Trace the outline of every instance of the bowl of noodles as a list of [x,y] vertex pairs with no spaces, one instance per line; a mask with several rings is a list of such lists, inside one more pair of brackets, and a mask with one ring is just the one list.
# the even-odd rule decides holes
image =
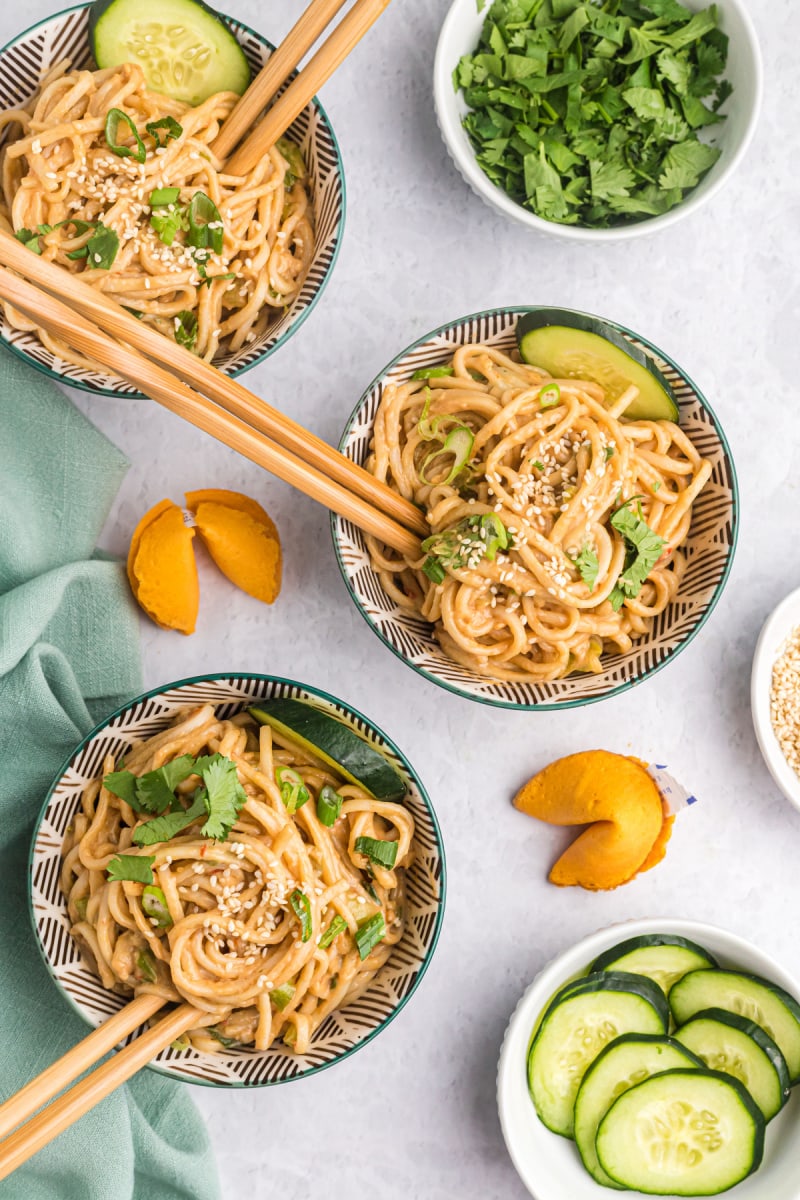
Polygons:
[[[734,465],[720,423],[694,383],[666,354],[622,326],[573,311],[514,307],[472,314],[427,334],[397,356],[372,383],[350,416],[339,449],[421,507],[432,528],[416,559],[404,559],[338,516],[331,517],[334,545],[343,579],[362,617],[394,653],[428,680],[469,699],[512,709],[569,708],[618,694],[657,672],[697,635],[718,601],[731,569],[738,528],[738,494]],[[553,377],[536,363],[523,362],[517,347],[517,323],[544,313],[557,324],[599,327],[646,362],[669,392],[676,420],[630,420],[623,415],[638,393],[632,386],[612,404],[595,380]]]
[[269,676],[237,674],[188,679],[145,694],[114,714],[83,740],[63,768],[45,800],[33,839],[30,861],[31,912],[40,950],[58,987],[76,1011],[95,1027],[141,993],[153,993],[168,1004],[188,1001],[198,1009],[197,1026],[148,1064],[166,1075],[212,1086],[261,1086],[297,1079],[326,1068],[376,1037],[407,1003],[422,978],[437,945],[445,902],[445,860],[437,819],[421,783],[405,756],[381,731],[349,705],[313,688]]
[[[301,113],[276,148],[246,177],[225,176],[209,148],[237,98],[232,92],[218,93],[194,107],[149,90],[139,65],[128,63],[114,70],[96,71],[88,40],[89,4],[50,16],[0,49],[0,228],[17,234],[32,250],[81,276],[146,322],[233,376],[248,370],[283,345],[312,311],[330,276],[338,254],[345,219],[345,186],[339,147],[325,111],[316,99]],[[78,388],[107,395],[139,395],[134,388],[4,305],[0,306],[0,336],[8,347],[39,369]],[[222,17],[243,51],[254,77],[274,49],[264,37],[235,19]],[[211,227],[202,250],[191,247],[189,228],[200,195],[205,209],[197,214],[197,227]],[[116,130],[126,154],[109,153],[107,116],[121,111]],[[135,128],[139,146],[128,135]]]

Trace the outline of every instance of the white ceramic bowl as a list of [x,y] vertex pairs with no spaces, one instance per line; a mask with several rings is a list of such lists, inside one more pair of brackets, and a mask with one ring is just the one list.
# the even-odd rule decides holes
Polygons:
[[[462,124],[463,117],[468,110],[462,94],[453,88],[452,74],[461,57],[475,51],[490,2],[480,12],[475,0],[454,0],[442,27],[436,51],[433,82],[435,106],[440,129],[454,163],[465,180],[491,208],[532,230],[574,240],[601,242],[628,239],[663,229],[695,211],[719,191],[735,170],[750,143],[759,116],[762,88],[762,64],[756,33],[743,0],[716,0],[720,26],[730,39],[729,55],[724,74],[733,86],[733,94],[722,109],[728,118],[713,130],[714,141],[723,152],[712,169],[684,201],[667,213],[609,229],[598,229],[550,222],[525,209],[489,180],[476,161],[474,151]],[[683,0],[687,7],[698,10],[707,6],[698,0]]]
[[[671,933],[689,938],[709,950],[721,965],[741,969],[767,977],[795,996],[800,995],[800,985],[768,955],[734,933],[704,923],[678,919],[640,919],[611,926],[590,935],[548,963],[520,999],[506,1031],[499,1062],[497,1092],[499,1114],[506,1145],[522,1181],[536,1200],[605,1200],[614,1193],[596,1183],[583,1168],[575,1143],[550,1132],[538,1118],[528,1092],[526,1067],[529,1042],[536,1020],[553,994],[573,977],[583,973],[599,954],[626,939],[650,933]],[[736,1200],[796,1200],[800,1194],[800,1162],[796,1150],[800,1104],[796,1090],[783,1110],[768,1124],[762,1167],[734,1189]]]
[[800,780],[785,758],[771,722],[770,701],[772,670],[783,644],[794,629],[800,626],[800,588],[791,593],[779,604],[766,621],[759,636],[754,655],[751,679],[751,712],[757,740],[766,764],[775,782],[786,797],[796,808],[800,809]]

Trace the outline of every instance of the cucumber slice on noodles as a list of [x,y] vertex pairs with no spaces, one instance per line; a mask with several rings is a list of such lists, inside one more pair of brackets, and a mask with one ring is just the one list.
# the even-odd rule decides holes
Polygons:
[[662,992],[649,980],[639,976],[609,973],[591,975],[570,984],[557,995],[546,1011],[530,1046],[528,1058],[528,1081],[530,1094],[539,1117],[550,1130],[571,1138],[574,1130],[574,1103],[583,1076],[602,1049],[621,1034],[634,1032],[663,1035],[666,1031],[669,1013]]
[[669,1002],[677,1025],[682,1026],[700,1011],[710,1008],[718,1008],[736,1013],[758,1024],[778,1046],[786,1061],[793,1084],[800,1080],[800,1006],[795,998],[771,981],[754,975],[718,969],[704,969],[689,973],[670,989]]
[[786,1062],[777,1045],[761,1027],[748,1019],[720,1009],[708,1009],[698,1013],[675,1033],[674,1037],[701,1058],[708,1067],[730,1074],[743,1084],[761,1110],[767,1122],[771,1120],[788,1100],[790,1092],[790,1077]]
[[98,68],[114,68],[126,62],[137,63],[143,69],[149,89],[195,106],[217,92],[243,93],[250,83],[250,68],[239,43],[215,11],[199,0],[97,0],[90,9],[89,40]]
[[604,1186],[615,1188],[621,1187],[609,1177],[600,1165],[595,1148],[595,1139],[599,1124],[613,1102],[623,1093],[651,1076],[673,1068],[704,1067],[702,1060],[672,1038],[655,1035],[627,1034],[619,1037],[603,1050],[585,1074],[575,1101],[575,1140],[584,1165],[595,1180]]
[[671,986],[691,970],[717,966],[717,962],[704,948],[689,940],[675,935],[660,934],[640,936],[628,939],[604,952],[592,963],[590,971],[616,970],[641,974],[653,980],[667,994]]
[[611,1178],[621,1186],[656,1195],[697,1196],[715,1195],[732,1187],[756,1169],[762,1160],[764,1140],[764,1117],[742,1084],[728,1075],[706,1069],[676,1069],[655,1075],[622,1094],[612,1105],[599,1125],[596,1141],[599,1163]]
[[606,404],[613,404],[633,383],[640,392],[624,412],[625,418],[679,421],[679,411],[670,385],[652,359],[625,339],[618,331],[597,317],[569,310],[543,308],[524,313],[517,322],[516,335],[520,354],[525,362],[541,367],[557,379],[570,378],[592,380],[604,388]]
[[267,724],[318,759],[328,764],[350,781],[357,784],[376,799],[389,801],[400,799],[406,792],[405,782],[387,759],[343,722],[307,703],[289,698],[262,700],[258,707],[249,708],[250,714],[262,724]]

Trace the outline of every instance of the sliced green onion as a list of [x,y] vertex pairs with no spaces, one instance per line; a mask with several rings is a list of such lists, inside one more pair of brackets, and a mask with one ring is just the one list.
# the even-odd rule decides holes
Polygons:
[[347,923],[341,915],[336,914],[330,924],[322,935],[319,941],[319,946],[322,950],[328,948],[339,935],[347,930]]
[[375,903],[381,908],[381,902],[379,897],[375,889],[371,883],[370,883],[365,886],[365,889]]
[[287,809],[287,813],[293,814],[309,800],[309,793],[300,775],[292,769],[287,767],[278,767],[275,772],[276,779],[279,785],[281,797]]
[[149,885],[144,888],[142,896],[142,907],[145,913],[151,920],[155,920],[160,928],[167,927],[173,924],[164,892],[159,886]]
[[154,189],[151,193],[149,200],[150,207],[159,207],[177,203],[180,196],[180,187],[166,187],[162,188]]
[[[442,445],[429,454],[422,465],[419,473],[422,480],[428,483],[425,473],[430,463],[442,455],[451,453],[455,459],[447,478],[442,482],[446,485],[450,485],[464,467],[471,456],[474,444],[474,435],[465,425],[459,425],[446,436]],[[437,436],[436,429],[441,418],[434,418],[433,422],[428,423],[432,431],[432,436]]]
[[540,408],[545,409],[557,405],[560,400],[560,389],[558,385],[554,383],[546,384],[540,391],[539,394]]
[[361,836],[355,839],[355,851],[365,856],[374,863],[388,869],[394,867],[397,858],[398,842],[391,840],[384,840]]
[[150,218],[150,224],[162,243],[168,246],[172,245],[178,232],[189,228],[185,209],[181,207],[168,207],[163,211],[152,212]]
[[180,1052],[190,1048],[190,1041],[187,1034],[183,1034],[171,1043],[170,1048],[176,1051]]
[[143,319],[144,314],[141,310],[137,310],[133,308],[127,306],[123,306],[128,313],[134,317],[139,320]]
[[295,983],[288,981],[279,987],[273,989],[270,993],[270,998],[275,1007],[280,1011],[284,1010],[290,1002],[295,994],[296,988]]
[[290,1023],[284,1032],[282,1040],[288,1046],[292,1046],[296,1043],[297,1037],[297,1029],[295,1023]]
[[236,279],[236,272],[226,272],[210,276],[204,273],[198,286],[201,287],[206,285],[210,287],[213,282],[220,280]]
[[535,460],[532,465],[534,469],[541,471],[545,470],[544,469],[544,464],[539,460]]
[[422,565],[422,570],[430,580],[436,584],[442,584],[446,577],[446,573],[442,565],[435,557],[430,556],[425,559]]
[[289,169],[284,178],[284,185],[291,187],[297,179],[304,179],[307,174],[307,168],[300,148],[287,137],[281,137],[276,144],[277,148],[288,164]]
[[615,451],[614,447],[609,445],[605,447],[604,452],[605,461],[607,461],[614,456]]
[[198,328],[197,314],[187,310],[182,310],[175,318],[175,341],[180,345],[190,350],[194,348],[197,340]]
[[[119,108],[111,108],[107,115],[105,125],[105,138],[109,148],[116,156],[127,158],[133,158],[140,163],[144,163],[146,158],[146,148],[131,117]],[[127,125],[130,132],[136,143],[136,149],[119,144],[118,139],[119,123]]]
[[210,248],[217,254],[222,253],[224,229],[221,214],[212,200],[203,191],[197,191],[192,198],[188,211],[189,230],[187,240],[190,245],[197,248]]
[[497,552],[509,548],[511,543],[508,531],[498,516],[493,514],[484,514],[481,518],[481,535],[485,542],[485,557],[491,561],[495,559]]
[[454,375],[454,369],[452,365],[443,365],[429,368],[421,368],[415,371],[410,377],[410,381],[420,381],[432,378],[448,377]]
[[224,1047],[227,1048],[233,1048],[238,1046],[241,1044],[235,1039],[223,1034],[216,1028],[209,1028],[208,1033]]
[[85,920],[86,916],[88,901],[88,897],[81,897],[75,901],[75,907],[80,920]]
[[361,961],[366,959],[374,948],[383,938],[386,932],[384,918],[382,913],[378,913],[359,923],[355,935],[355,940]]
[[[183,131],[182,127],[172,116],[167,116],[146,124],[145,127],[146,132],[152,136],[157,143],[159,148],[167,144],[169,140],[179,138]],[[164,132],[164,142],[161,141],[161,133]]]
[[139,973],[146,982],[155,983],[157,979],[156,963],[153,954],[148,950],[142,950],[137,956],[136,962]]
[[317,816],[321,824],[327,827],[332,827],[340,815],[343,799],[339,793],[329,785],[325,785],[321,790],[317,802]]
[[308,896],[299,889],[295,889],[289,896],[289,902],[300,923],[301,929],[301,941],[306,942],[310,939],[312,932],[312,924],[311,905]]

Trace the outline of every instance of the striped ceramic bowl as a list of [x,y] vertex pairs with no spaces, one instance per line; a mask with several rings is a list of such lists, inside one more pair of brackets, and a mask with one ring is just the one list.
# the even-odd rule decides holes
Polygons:
[[134,741],[150,736],[167,727],[181,710],[210,702],[224,718],[268,697],[295,697],[308,702],[347,724],[388,758],[408,785],[404,802],[415,820],[414,860],[406,876],[407,930],[366,992],[349,1005],[329,1015],[315,1035],[307,1055],[295,1055],[274,1046],[264,1053],[246,1049],[224,1049],[217,1055],[170,1048],[157,1055],[150,1066],[164,1074],[190,1082],[223,1087],[249,1087],[276,1084],[314,1074],[346,1058],[381,1032],[403,1008],[415,991],[436,949],[444,910],[446,882],[444,851],[435,812],[415,771],[400,750],[375,725],[345,703],[321,691],[288,680],[261,675],[239,674],[193,678],[151,691],[112,715],[84,739],[67,761],[46,797],[34,835],[29,864],[31,913],[38,944],[53,979],[72,1007],[92,1026],[97,1026],[126,1003],[126,998],[105,990],[70,935],[65,898],[59,884],[62,842],[87,783],[98,776],[107,753],[120,757]]
[[[300,145],[311,174],[317,240],[313,259],[302,289],[285,313],[248,346],[235,354],[220,355],[214,363],[228,375],[240,375],[274,352],[297,331],[316,304],[332,272],[341,245],[345,216],[345,183],[339,146],[327,116],[319,101],[314,99],[292,124],[287,135]],[[12,40],[0,52],[0,111],[18,106],[32,96],[42,75],[54,64],[68,57],[76,69],[93,66],[87,35],[90,4],[82,4],[45,19]],[[11,329],[0,311],[0,336],[10,349],[47,374],[80,389],[101,394],[139,396],[135,388],[111,373],[66,364],[45,348],[34,334]],[[236,19],[223,17],[242,47],[254,75],[262,68],[274,48],[268,40]]]
[[[734,464],[721,425],[695,384],[669,357],[640,336],[604,318],[600,318],[635,345],[647,351],[672,385],[680,410],[680,424],[700,452],[714,464],[711,478],[694,504],[692,528],[684,548],[688,567],[675,601],[653,621],[650,634],[637,642],[628,654],[604,654],[605,669],[599,674],[576,674],[557,681],[523,683],[495,681],[458,664],[444,654],[434,636],[432,626],[419,615],[397,606],[386,593],[372,568],[362,531],[338,515],[331,518],[335,550],[342,575],[357,609],[384,644],[422,676],[459,695],[491,705],[521,710],[568,708],[615,696],[657,672],[699,633],[719,599],[731,569],[738,531],[738,492]],[[371,384],[352,413],[341,439],[340,450],[362,465],[370,452],[374,419],[386,382],[404,383],[416,369],[443,362],[457,346],[471,342],[486,343],[507,352],[516,346],[515,330],[518,318],[535,307],[490,309],[437,328],[400,353]]]

